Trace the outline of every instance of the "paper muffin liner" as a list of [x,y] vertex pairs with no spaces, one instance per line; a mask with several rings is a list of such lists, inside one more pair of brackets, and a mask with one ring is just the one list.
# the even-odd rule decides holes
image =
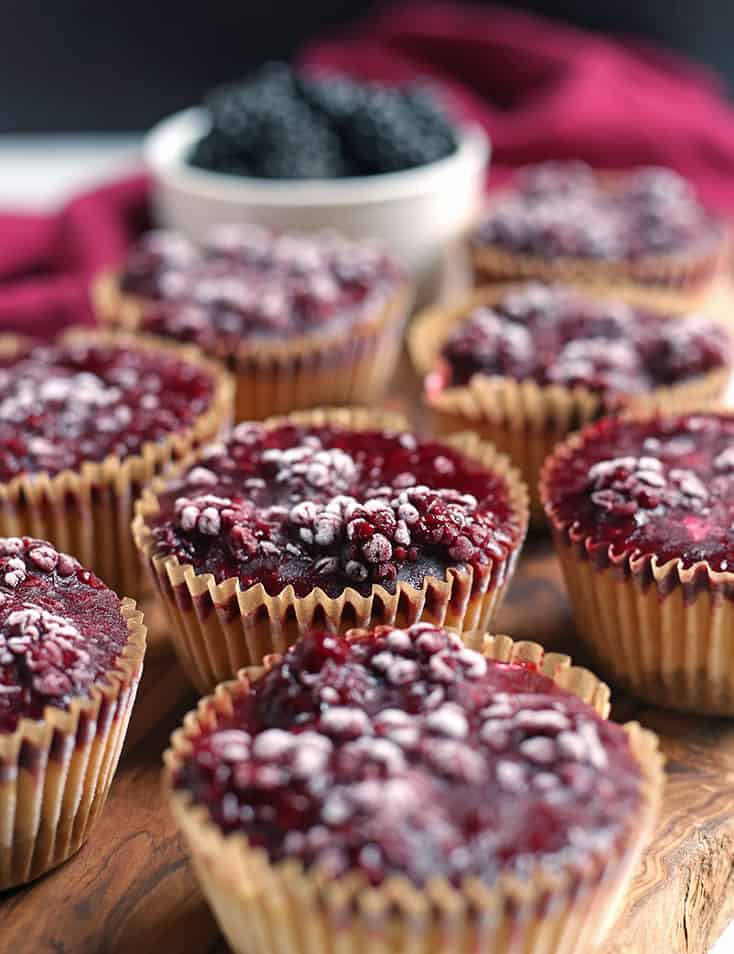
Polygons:
[[[552,869],[539,863],[524,876],[504,874],[489,886],[474,877],[457,887],[438,877],[419,888],[404,877],[394,876],[378,887],[371,887],[357,871],[333,879],[315,869],[307,870],[295,859],[271,864],[264,850],[252,847],[242,833],[226,836],[212,822],[205,807],[193,804],[190,794],[173,789],[173,778],[198,734],[212,729],[232,712],[233,700],[250,692],[250,683],[266,669],[241,670],[236,680],[221,685],[186,716],[164,756],[164,787],[202,889],[234,954],[323,954],[368,954],[398,952],[421,954],[445,954],[456,951],[490,951],[494,954],[585,954],[602,941],[620,911],[632,874],[654,828],[664,785],[663,759],[655,735],[632,722],[624,727],[641,774],[641,805],[608,852],[591,855]],[[604,719],[609,713],[609,690],[590,671],[572,666],[568,656],[545,653],[537,643],[515,643],[507,636],[485,637],[483,651],[488,658],[504,661],[530,660],[562,686],[593,706]],[[268,667],[278,658],[265,660]]]
[[655,554],[643,554],[631,547],[616,553],[607,546],[580,532],[574,524],[562,521],[554,510],[549,488],[550,475],[572,458],[594,426],[569,438],[548,460],[542,472],[540,491],[581,640],[592,654],[596,664],[612,683],[644,701],[683,712],[734,716],[734,573],[713,570],[705,560],[686,568],[678,558],[661,562]]
[[[543,512],[538,491],[538,481],[543,463],[556,446],[569,434],[608,411],[600,395],[586,388],[539,384],[535,381],[477,374],[467,385],[447,388],[435,394],[424,393],[433,431],[442,435],[470,429],[508,455],[529,487],[532,519],[536,522],[542,520]],[[408,346],[415,370],[423,381],[436,367],[441,350],[454,325],[475,308],[499,302],[513,286],[503,285],[480,290],[458,305],[450,308],[435,307],[418,314],[409,331]],[[624,411],[664,409],[672,413],[710,406],[724,398],[732,370],[728,366],[680,383],[625,398]],[[594,295],[602,300],[615,293],[608,291]]]
[[[147,520],[159,511],[157,495],[167,487],[164,479],[155,480],[137,503],[132,533],[144,560],[150,567],[170,623],[172,639],[183,668],[194,685],[204,693],[245,666],[260,664],[266,655],[287,650],[305,630],[316,627],[336,632],[382,624],[405,626],[422,619],[462,631],[479,630],[485,631],[509,584],[524,539],[528,520],[527,489],[508,460],[473,434],[457,434],[444,443],[499,475],[507,483],[510,503],[519,523],[516,538],[504,560],[493,560],[477,574],[471,566],[448,568],[445,579],[426,576],[420,589],[399,581],[393,593],[376,583],[366,596],[347,586],[338,597],[329,597],[320,587],[299,598],[291,585],[272,597],[260,583],[243,590],[235,577],[217,583],[212,573],[199,573],[189,564],[181,564],[175,556],[156,555],[153,536]],[[268,420],[265,425],[273,428],[286,421],[307,425],[333,424],[357,430],[378,429],[405,430],[408,422],[400,415],[364,409],[319,409]],[[181,464],[176,473],[190,465],[193,458]]]
[[[234,376],[236,385],[235,410],[236,420],[255,420],[300,409],[324,405],[358,403],[370,404],[382,398],[392,378],[401,352],[403,328],[413,299],[412,290],[402,282],[389,296],[376,302],[370,314],[333,330],[272,340],[246,340],[232,353],[210,355],[223,361]],[[152,301],[121,291],[116,273],[106,272],[98,278],[93,289],[93,298],[99,318],[130,330],[137,330]]]
[[127,623],[129,638],[113,668],[97,680],[86,695],[73,698],[67,710],[46,706],[42,720],[22,718],[14,732],[0,735],[0,891],[31,881],[67,860],[84,844],[96,819],[104,807],[125,737],[141,674],[146,641],[146,628],[143,624],[143,615],[132,600],[123,599],[120,611]]
[[[144,443],[139,453],[121,459],[112,455],[100,462],[83,462],[79,470],[65,470],[53,475],[44,472],[16,477],[0,485],[0,536],[29,536],[50,541],[62,551],[72,553],[118,593],[139,598],[145,591],[147,583],[130,531],[134,501],[145,484],[171,464],[214,437],[232,421],[232,383],[218,364],[205,360],[197,349],[161,343],[158,339],[118,332],[74,329],[62,336],[60,342],[116,344],[174,355],[202,367],[213,377],[214,389],[210,406],[187,428],[172,434],[164,441]],[[12,348],[12,339],[5,339],[6,350]],[[16,351],[23,345],[20,337],[15,344]]]

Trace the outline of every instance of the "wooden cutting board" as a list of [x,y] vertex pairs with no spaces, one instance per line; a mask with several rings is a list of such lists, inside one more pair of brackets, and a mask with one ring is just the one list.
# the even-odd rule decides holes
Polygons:
[[[196,700],[169,648],[160,616],[154,609],[148,614],[153,633],[145,672],[126,747],[108,803],[87,845],[68,863],[32,885],[0,896],[0,953],[5,954],[71,954],[223,954],[228,950],[198,889],[172,821],[160,795],[160,757],[170,734]],[[636,877],[624,913],[602,954],[706,954],[734,911],[734,722],[678,715],[644,707],[621,698],[615,703],[614,716],[621,720],[635,718],[661,735],[668,762],[668,781],[658,830]],[[574,640],[572,621],[557,567],[545,538],[530,539],[496,628],[519,638],[535,639],[582,659]]]
[[[163,618],[155,606],[145,607],[151,636],[145,671],[126,746],[108,803],[87,845],[70,862],[31,885],[0,896],[0,954],[225,954],[227,948],[197,886],[171,818],[160,794],[161,756],[170,734],[197,699],[170,651]],[[668,760],[668,778],[661,819],[652,843],[635,878],[624,912],[602,954],[706,954],[734,913],[734,721],[680,715],[646,707],[625,698],[615,698],[613,716],[621,721],[636,719],[659,734]],[[537,534],[529,540],[494,631],[543,643],[548,649],[566,651],[583,664],[559,571],[547,538]],[[402,387],[387,403],[411,413],[418,407],[417,386],[407,365],[396,378]]]

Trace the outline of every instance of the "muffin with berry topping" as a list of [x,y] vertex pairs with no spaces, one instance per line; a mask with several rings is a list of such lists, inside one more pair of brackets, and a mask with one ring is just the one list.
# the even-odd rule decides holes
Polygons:
[[95,298],[100,316],[126,327],[198,345],[205,353],[224,362],[236,377],[236,420],[265,418],[269,415],[322,404],[369,403],[380,398],[391,378],[400,351],[402,330],[410,299],[407,282],[392,259],[372,245],[352,241],[333,233],[312,234],[272,233],[257,226],[231,225],[217,227],[200,246],[175,233],[155,231],[144,236],[115,275],[103,275],[96,285]]
[[204,359],[195,348],[165,345],[154,339],[86,329],[68,333],[53,344],[41,346],[22,339],[4,338],[0,369],[0,534],[41,536],[80,558],[118,592],[137,597],[141,590],[141,569],[130,531],[133,501],[143,485],[168,464],[215,437],[232,418],[232,384],[219,366]]
[[142,615],[131,600],[121,600],[102,581],[70,555],[58,551],[51,543],[27,537],[0,537],[0,891],[31,880],[69,858],[84,843],[95,820],[104,805],[121,750],[141,674],[146,634]]
[[239,424],[226,444],[215,444],[180,465],[175,472],[154,482],[138,503],[132,531],[145,560],[150,565],[170,618],[174,643],[190,679],[203,691],[273,652],[282,652],[306,630],[317,625],[339,633],[355,626],[430,620],[464,631],[485,630],[513,572],[527,525],[527,491],[506,459],[472,435],[459,435],[443,445],[408,433],[403,417],[358,410],[305,412],[260,423]]
[[336,950],[359,954],[374,950],[438,952],[460,937],[464,950],[563,954],[591,950],[608,930],[655,819],[662,788],[662,762],[654,735],[634,724],[623,727],[608,722],[608,689],[590,673],[532,643],[514,643],[507,637],[485,637],[481,652],[466,648],[456,634],[424,622],[403,629],[385,626],[340,636],[312,630],[287,652],[223,685],[187,716],[165,756],[165,786],[205,893],[234,952]]
[[604,419],[568,439],[546,463],[541,480],[541,493],[581,635],[612,680],[642,699],[685,711],[734,715],[734,680],[731,663],[734,656],[734,416],[724,412],[702,414],[634,416],[624,419]]
[[670,313],[637,306],[566,285],[533,283],[485,288],[454,307],[428,309],[417,318],[410,331],[409,348],[417,371],[424,383],[424,398],[438,434],[471,428],[509,455],[530,487],[534,517],[542,514],[536,486],[544,459],[567,434],[600,415],[635,409],[661,407],[671,411],[705,406],[723,398],[731,374],[732,337],[724,326],[698,313]]
[[578,281],[641,289],[671,297],[696,297],[707,292],[720,272],[728,253],[729,237],[724,221],[704,208],[691,184],[671,169],[645,166],[622,174],[596,175],[586,163],[553,161],[520,170],[511,189],[496,197],[470,241],[476,283],[529,279]]

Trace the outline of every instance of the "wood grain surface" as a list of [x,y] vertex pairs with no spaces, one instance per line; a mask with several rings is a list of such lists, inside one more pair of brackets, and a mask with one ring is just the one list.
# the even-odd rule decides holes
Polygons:
[[[151,637],[142,686],[119,769],[108,803],[87,845],[70,862],[31,885],[0,896],[0,954],[224,954],[228,950],[200,893],[160,791],[161,756],[170,734],[196,699],[170,649],[162,616],[153,605],[145,607]],[[615,698],[614,717],[620,720],[637,719],[660,735],[668,761],[668,779],[661,820],[652,843],[635,878],[625,909],[603,954],[706,954],[734,913],[734,721],[685,716],[644,707],[629,699]],[[574,636],[572,617],[548,540],[537,534],[529,540],[495,630],[542,642],[547,648],[571,653],[576,661],[585,662]],[[398,376],[402,387],[388,402],[409,412],[417,407],[417,387],[406,366]]]
[[[159,613],[153,607],[148,614],[153,633],[140,694],[123,757],[109,800],[88,844],[70,862],[31,885],[0,896],[0,951],[4,954],[226,954],[227,948],[199,892],[172,821],[160,795],[160,757],[171,731],[196,700],[172,654]],[[604,954],[706,954],[728,920],[734,915],[734,723],[709,718],[701,719],[642,707],[628,699],[617,699],[613,713],[620,721],[635,717],[661,735],[668,760],[668,780],[662,817],[655,838],[634,881],[625,911]],[[496,628],[519,638],[535,639],[580,658],[558,570],[545,538],[531,538]]]

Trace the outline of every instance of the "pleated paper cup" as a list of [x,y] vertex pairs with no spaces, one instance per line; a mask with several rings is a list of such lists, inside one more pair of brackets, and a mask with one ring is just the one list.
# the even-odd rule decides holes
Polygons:
[[67,711],[48,706],[40,720],[22,718],[14,732],[0,735],[0,891],[31,881],[67,860],[84,844],[96,819],[104,807],[125,737],[141,674],[146,640],[143,616],[132,600],[124,599],[120,610],[128,626],[128,640],[113,668],[97,680],[86,695],[72,698]]
[[[219,686],[213,695],[203,699],[175,733],[165,755],[164,788],[189,851],[196,876],[234,954],[399,954],[454,954],[459,951],[490,951],[494,954],[586,954],[603,940],[619,913],[633,873],[653,829],[659,809],[664,782],[663,763],[656,736],[632,722],[624,727],[641,774],[641,803],[610,850],[550,869],[539,864],[525,875],[503,874],[492,884],[469,878],[457,887],[438,877],[421,887],[397,875],[374,888],[356,871],[334,879],[316,869],[306,870],[295,859],[271,863],[263,849],[253,848],[243,834],[225,835],[211,821],[206,808],[194,804],[189,794],[174,789],[173,780],[191,748],[191,741],[231,714],[234,700],[248,694],[251,682],[266,669],[240,671],[236,680]],[[547,653],[536,643],[514,643],[508,636],[485,637],[483,651],[488,658],[504,661],[525,660],[537,663],[545,674],[607,716],[609,705],[609,689],[587,670],[572,666],[568,656]]]
[[[16,477],[0,485],[0,536],[28,536],[51,541],[60,551],[72,553],[118,593],[138,597],[145,592],[146,582],[130,530],[134,501],[144,485],[168,466],[215,437],[232,419],[232,383],[219,365],[204,359],[197,349],[160,343],[157,339],[115,332],[76,329],[63,335],[59,343],[115,345],[152,351],[186,360],[206,370],[212,377],[214,386],[211,404],[189,427],[170,434],[166,440],[144,443],[139,453],[123,458],[110,456],[99,462],[83,462],[78,470],[64,470],[54,475],[44,472]],[[17,339],[16,350],[22,349],[23,339]],[[11,343],[7,338],[4,347],[9,348]]]
[[[371,313],[361,319],[333,330],[276,339],[252,338],[243,340],[237,349],[210,353],[211,357],[220,359],[234,376],[236,384],[235,412],[237,420],[257,420],[299,409],[331,404],[376,403],[383,397],[392,378],[401,352],[403,328],[413,300],[413,292],[405,282],[386,298],[376,303]],[[147,311],[155,302],[121,291],[116,273],[107,272],[98,277],[93,289],[93,297],[98,315],[105,321],[133,331],[140,327]]]
[[[433,431],[442,436],[469,429],[510,457],[529,487],[532,521],[542,521],[543,512],[538,491],[540,472],[545,459],[567,435],[609,411],[600,395],[586,388],[539,384],[535,381],[477,374],[466,385],[451,387],[435,392],[428,388],[423,392]],[[408,347],[416,372],[423,381],[436,369],[442,348],[456,324],[477,307],[493,305],[502,300],[514,286],[505,285],[480,290],[453,308],[435,307],[420,313],[412,324],[408,337]],[[731,376],[731,368],[725,367],[683,382],[625,398],[623,408],[630,411],[662,409],[671,413],[709,407],[723,398]],[[599,300],[608,300],[613,291],[598,294]]]
[[[503,559],[496,558],[476,571],[469,565],[448,569],[444,579],[427,575],[420,589],[399,581],[393,593],[376,583],[365,596],[349,586],[336,598],[316,587],[306,596],[297,596],[291,585],[272,597],[261,584],[243,589],[236,577],[217,582],[212,574],[197,572],[191,564],[182,564],[175,556],[158,556],[149,521],[159,512],[158,496],[169,486],[167,480],[156,479],[137,502],[133,531],[135,541],[156,582],[158,596],[167,613],[173,642],[185,672],[200,692],[208,692],[218,683],[233,676],[242,667],[260,664],[266,655],[284,651],[309,629],[319,627],[335,632],[384,624],[406,626],[421,620],[451,627],[459,631],[486,630],[510,582],[528,525],[528,491],[508,459],[473,434],[455,434],[444,443],[505,480],[517,529]],[[267,420],[265,427],[276,427],[287,422],[308,426],[333,425],[356,430],[372,429],[405,430],[408,422],[400,415],[359,409],[319,410]],[[173,478],[192,464],[191,457],[168,476]]]
[[679,558],[661,562],[655,554],[643,554],[631,547],[618,552],[580,532],[576,525],[559,519],[548,488],[553,474],[573,457],[593,427],[570,437],[548,460],[542,472],[540,490],[579,634],[600,669],[615,685],[644,701],[683,712],[734,716],[734,573],[713,570],[704,560],[686,569]]

